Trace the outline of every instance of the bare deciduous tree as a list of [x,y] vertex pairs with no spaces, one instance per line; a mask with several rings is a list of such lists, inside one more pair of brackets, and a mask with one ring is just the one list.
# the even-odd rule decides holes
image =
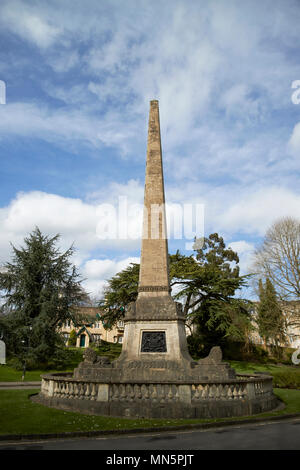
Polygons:
[[255,269],[258,275],[265,278],[269,278],[272,282],[281,300],[300,299],[300,220],[290,217],[286,217],[280,219],[273,223],[271,227],[267,230],[263,243],[255,252]]

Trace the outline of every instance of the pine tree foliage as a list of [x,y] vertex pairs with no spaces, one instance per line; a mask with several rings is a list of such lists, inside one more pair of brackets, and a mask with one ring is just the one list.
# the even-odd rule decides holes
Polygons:
[[49,237],[42,234],[37,227],[29,236],[24,239],[24,246],[20,248],[13,247],[13,254],[12,261],[6,263],[0,274],[0,288],[3,294],[4,303],[2,308],[6,313],[4,317],[8,336],[7,341],[12,353],[20,357],[25,354],[38,361],[44,362],[55,353],[60,340],[58,329],[65,321],[70,319],[76,321],[76,307],[87,298],[81,286],[81,279],[76,267],[72,265],[70,258],[73,254],[75,248],[71,247],[62,254],[56,246],[60,236]]
[[285,341],[285,323],[284,316],[279,303],[275,289],[269,278],[266,278],[265,285],[261,279],[259,281],[259,302],[257,312],[257,321],[259,334],[263,339],[266,345],[270,343],[276,346]]

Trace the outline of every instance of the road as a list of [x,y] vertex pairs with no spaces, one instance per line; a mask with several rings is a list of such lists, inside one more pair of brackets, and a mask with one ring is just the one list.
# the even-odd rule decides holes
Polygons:
[[113,451],[146,450],[240,450],[300,450],[300,418],[283,421],[242,425],[205,430],[139,434],[140,435],[112,436],[95,438],[65,439],[30,442],[0,442],[0,450],[99,450]]

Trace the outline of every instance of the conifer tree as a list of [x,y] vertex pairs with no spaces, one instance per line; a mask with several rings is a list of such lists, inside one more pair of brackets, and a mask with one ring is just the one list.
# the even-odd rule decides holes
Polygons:
[[56,353],[58,347],[63,344],[62,339],[58,333],[59,327],[67,320],[73,320],[76,315],[76,306],[86,299],[86,295],[81,285],[81,280],[76,268],[69,260],[74,251],[72,246],[62,254],[56,246],[60,235],[49,237],[42,234],[38,227],[29,236],[24,239],[24,247],[18,248],[12,245],[13,251],[12,261],[5,264],[0,273],[0,289],[4,292],[3,296],[5,315],[1,318],[5,320],[7,339],[11,353],[23,361],[25,356],[28,360],[45,363]]
[[279,344],[285,340],[285,325],[284,318],[277,296],[275,289],[269,278],[266,278],[265,285],[261,279],[259,281],[259,301],[257,313],[257,318],[258,330],[260,335],[264,341],[265,347],[269,343],[274,344],[277,349],[278,349]]

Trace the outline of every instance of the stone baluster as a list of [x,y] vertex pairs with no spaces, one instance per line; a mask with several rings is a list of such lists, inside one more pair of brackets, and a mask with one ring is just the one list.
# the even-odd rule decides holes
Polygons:
[[133,388],[134,388],[135,399],[137,400],[141,400],[142,396],[141,390],[141,386],[139,384],[135,384]]
[[220,394],[221,392],[221,398],[222,400],[226,400],[227,398],[228,390],[228,386],[225,384],[221,384],[221,389]]
[[141,387],[141,392],[142,400],[149,400],[149,386],[145,384],[144,383]]
[[79,391],[79,395],[78,397],[81,401],[84,397],[84,384],[83,382],[79,382],[78,385]]
[[158,396],[156,384],[152,384],[151,389],[151,399],[153,402],[157,402],[158,400]]
[[199,391],[197,385],[193,384],[192,385],[192,390],[191,397],[192,395],[192,400],[197,400],[199,397]]
[[174,385],[173,388],[173,400],[176,402],[178,402],[179,398],[179,390],[177,385]]
[[221,398],[221,395],[222,385],[218,384],[217,383],[216,388],[215,399],[218,400],[222,399]]
[[67,392],[68,382],[62,382],[62,398],[66,398],[67,394]]
[[173,396],[172,385],[170,384],[168,385],[166,385],[166,401],[168,402],[172,402],[173,400]]
[[126,387],[126,401],[133,401],[134,397],[134,392],[131,384],[127,384]]
[[158,391],[158,399],[160,403],[165,403],[165,391],[164,384],[159,384],[157,385]]
[[112,400],[117,401],[118,401],[119,397],[119,388],[118,384],[113,384],[112,389]]
[[94,401],[96,400],[97,392],[96,388],[96,384],[94,382],[92,385],[91,396],[91,400]]
[[79,395],[79,390],[78,383],[76,382],[74,382],[73,393],[75,399],[77,399]]
[[69,382],[68,398],[71,398],[69,399],[73,398],[74,394],[74,384],[73,382]]
[[213,384],[209,384],[208,400],[209,399],[214,399],[215,397],[215,385]]
[[233,391],[234,389],[234,385],[230,384],[229,387],[228,392],[229,396],[228,394],[230,400],[233,400],[234,399],[234,395]]
[[90,395],[91,391],[90,387],[90,383],[87,383],[86,386],[85,395],[84,393],[84,398],[88,400],[90,399]]
[[55,386],[54,395],[58,397],[59,397],[59,382],[57,381],[55,381]]
[[239,384],[235,384],[233,387],[233,399],[235,400],[239,399]]

